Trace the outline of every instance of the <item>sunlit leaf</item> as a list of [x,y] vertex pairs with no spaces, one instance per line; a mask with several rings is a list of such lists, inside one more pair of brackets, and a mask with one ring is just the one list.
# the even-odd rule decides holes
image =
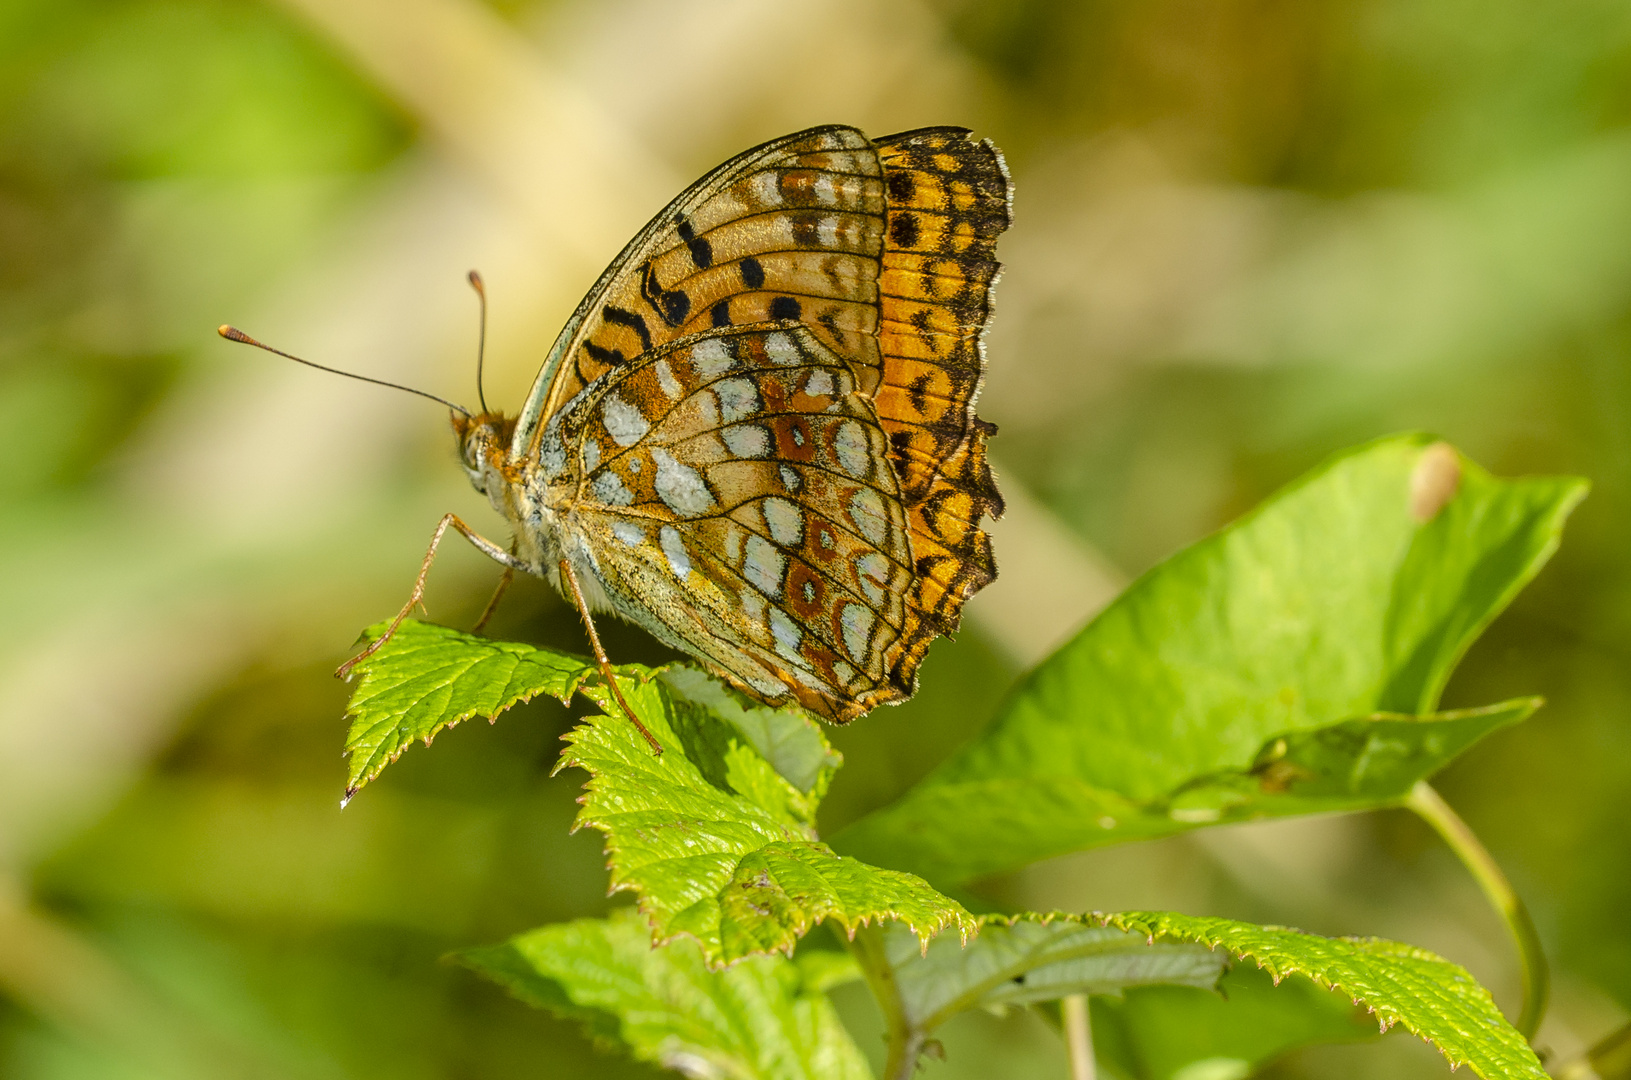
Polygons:
[[[543,693],[567,702],[585,677],[595,672],[592,664],[580,657],[522,644],[496,641],[409,618],[383,647],[355,667],[358,683],[346,710],[351,722],[345,745],[348,762],[347,800],[397,758],[416,739],[428,744],[438,732],[473,716],[495,717],[502,711]],[[372,641],[385,631],[388,622],[369,627],[363,634]]]
[[463,952],[458,960],[503,985],[524,1001],[580,1023],[597,1042],[620,1046],[637,1059],[695,1076],[765,1080],[870,1080],[871,1072],[823,993],[826,988],[857,975],[846,954],[813,952],[796,960],[764,956],[748,958],[721,971],[710,970],[696,942],[682,939],[654,949],[644,918],[624,908],[605,919],[587,919],[535,929],[498,946]]
[[1277,981],[1296,974],[1344,995],[1374,1014],[1382,1031],[1396,1024],[1434,1045],[1453,1066],[1465,1065],[1485,1080],[1545,1080],[1547,1074],[1527,1042],[1501,1015],[1488,991],[1462,968],[1426,950],[1375,938],[1328,938],[1279,927],[1169,913],[1129,912],[1090,916],[1094,921],[1155,939],[1202,944],[1254,962]]
[[[849,929],[877,921],[900,921],[924,941],[949,925],[967,933],[974,919],[959,905],[914,876],[837,855],[816,837],[812,823],[817,800],[838,760],[812,720],[798,710],[754,710],[755,738],[695,699],[695,681],[637,677],[621,684],[628,702],[667,751],[658,757],[619,711],[595,716],[569,734],[560,765],[582,767],[591,775],[576,824],[604,832],[613,889],[635,891],[659,942],[685,934],[697,939],[710,965],[760,953],[789,950],[810,927],[829,919]],[[777,759],[811,787],[804,791],[761,754],[756,744],[782,749]],[[606,708],[606,689],[595,685],[584,692]]]
[[[1501,481],[1426,436],[1389,438],[1337,458],[1287,489],[1239,522],[1152,570],[1026,680],[985,733],[894,804],[852,825],[833,839],[839,851],[921,873],[933,881],[959,881],[1087,847],[1159,835],[1221,820],[1392,804],[1482,734],[1527,715],[1531,702],[1429,717],[1449,672],[1470,643],[1555,551],[1564,520],[1586,491],[1583,480],[1550,478]],[[1386,769],[1369,762],[1368,749],[1385,748]]]

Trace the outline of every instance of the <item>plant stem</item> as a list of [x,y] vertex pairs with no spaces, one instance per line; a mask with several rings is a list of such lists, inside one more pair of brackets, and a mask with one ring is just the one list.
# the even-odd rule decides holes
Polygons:
[[1436,831],[1461,860],[1505,922],[1519,954],[1523,994],[1521,1012],[1515,1025],[1526,1039],[1533,1040],[1546,1006],[1549,993],[1549,971],[1536,928],[1530,915],[1502,870],[1469,827],[1428,783],[1421,781],[1414,786],[1405,804]]
[[881,930],[876,926],[860,928],[848,942],[848,947],[856,959],[886,1019],[888,1031],[888,1048],[883,1080],[910,1080],[914,1073],[925,1042],[925,1033],[911,1024],[906,1014],[893,968],[888,959]]
[[1088,1000],[1086,994],[1075,994],[1061,998],[1061,1008],[1071,1071],[1071,1080],[1095,1080],[1095,1063],[1092,1041]]

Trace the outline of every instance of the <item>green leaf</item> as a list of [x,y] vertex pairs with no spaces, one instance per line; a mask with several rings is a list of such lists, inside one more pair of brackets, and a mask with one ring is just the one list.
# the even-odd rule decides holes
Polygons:
[[1523,1036],[1504,1019],[1487,990],[1462,968],[1426,950],[1375,938],[1327,938],[1285,928],[1170,913],[1130,912],[1089,916],[1094,921],[1155,939],[1195,943],[1224,950],[1235,957],[1250,958],[1277,982],[1291,975],[1306,976],[1319,986],[1339,991],[1374,1014],[1382,1031],[1397,1024],[1435,1046],[1454,1068],[1465,1064],[1486,1080],[1546,1080],[1547,1074]]
[[[1449,672],[1470,643],[1555,551],[1564,520],[1587,490],[1581,480],[1548,478],[1501,481],[1424,435],[1389,438],[1338,457],[1274,497],[1247,517],[1153,569],[1025,680],[986,732],[896,802],[838,833],[833,846],[847,854],[912,870],[938,882],[959,881],[1087,847],[1171,833],[1217,820],[1395,804],[1415,780],[1425,778],[1486,731],[1521,718],[1530,703],[1408,719],[1432,710]],[[1295,798],[1275,798],[1276,774],[1262,770],[1281,741],[1316,765]],[[1389,745],[1386,769],[1342,748],[1363,744]]]
[[[1165,797],[1139,805],[1115,792],[1097,791],[1078,781],[1002,779],[971,783],[925,786],[889,810],[884,820],[893,833],[905,832],[913,837],[912,868],[933,879],[954,880],[970,876],[969,867],[984,868],[986,853],[1031,830],[1045,830],[1047,842],[1071,851],[1134,838],[1152,838],[1203,825],[1300,814],[1358,810],[1404,803],[1416,781],[1432,774],[1486,734],[1529,717],[1541,702],[1533,697],[1488,707],[1415,717],[1384,713],[1272,736],[1245,767],[1198,776]],[[866,828],[841,833],[837,841],[851,851],[882,859],[889,851],[867,835]],[[989,810],[973,818],[960,815],[971,799]],[[955,834],[940,827],[948,819],[960,822]]]
[[1244,1078],[1293,1048],[1317,1044],[1368,1041],[1379,1038],[1378,1024],[1361,1008],[1301,977],[1275,984],[1267,973],[1252,965],[1235,965],[1225,974],[1216,992],[1181,986],[1130,987],[1122,997],[1096,996],[1091,1001],[1093,1038],[1097,1057],[1114,1073],[1129,1080],[1151,1080]]
[[535,929],[501,945],[461,952],[459,961],[503,985],[523,1001],[580,1022],[598,1043],[623,1046],[634,1058],[695,1076],[792,1080],[870,1080],[870,1071],[827,999],[824,989],[857,975],[846,955],[815,951],[807,958],[752,957],[721,971],[711,971],[696,943],[682,940],[654,949],[644,919],[628,908],[603,919],[587,919]]
[[[374,654],[356,665],[355,672],[360,678],[346,710],[351,722],[344,750],[350,758],[345,803],[417,739],[429,745],[436,733],[475,715],[491,718],[516,704],[545,693],[566,702],[595,667],[583,658],[521,644],[495,641],[433,624],[404,619],[394,636]],[[363,632],[369,640],[377,639],[390,624],[382,621]]]
[[842,757],[829,746],[817,725],[791,717],[789,713],[751,702],[695,667],[676,666],[663,670],[661,678],[681,698],[705,708],[714,715],[729,722],[740,734],[777,772],[802,793],[813,795],[819,801],[832,774],[841,763]]
[[1418,780],[1434,773],[1488,733],[1527,718],[1542,704],[1539,698],[1528,698],[1481,708],[1417,716],[1381,714],[1321,727],[1289,732],[1271,739],[1260,749],[1249,768],[1200,777],[1179,789],[1166,804],[1164,816],[1190,824],[1359,809],[1403,803]]
[[923,950],[912,935],[894,928],[883,935],[884,955],[893,971],[901,1017],[914,1028],[926,1034],[957,1013],[973,1008],[1030,1004],[1080,993],[1117,994],[1132,986],[1167,984],[1209,989],[1217,986],[1227,962],[1209,948],[1186,944],[1150,943],[1144,935],[1084,922],[1079,917],[1028,915],[982,917],[978,935],[965,943],[944,934]]
[[[899,920],[924,942],[949,925],[967,934],[975,922],[963,908],[916,877],[839,856],[818,840],[812,824],[817,804],[840,757],[829,748],[814,721],[800,711],[741,707],[727,719],[714,711],[723,688],[703,689],[693,676],[669,672],[660,679],[637,678],[621,685],[628,702],[667,751],[655,756],[620,710],[595,716],[569,734],[559,767],[578,766],[591,773],[575,827],[592,826],[605,834],[613,890],[634,890],[659,943],[687,934],[697,940],[708,963],[717,965],[755,954],[790,950],[811,927],[830,918],[850,931],[874,921]],[[606,710],[606,688],[592,685],[583,692]],[[645,669],[620,669],[640,676]]]

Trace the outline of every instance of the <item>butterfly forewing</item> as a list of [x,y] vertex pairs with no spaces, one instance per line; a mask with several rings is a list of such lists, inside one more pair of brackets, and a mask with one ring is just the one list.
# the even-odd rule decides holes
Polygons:
[[881,164],[871,143],[856,129],[832,126],[792,135],[748,151],[710,173],[663,210],[623,252],[582,303],[553,348],[516,430],[514,448],[518,455],[536,436],[537,424],[605,372],[668,341],[705,329],[775,320],[802,321],[857,370],[870,373],[867,389],[877,384],[877,282],[884,226],[885,198]]
[[884,380],[875,397],[881,423],[889,437],[909,521],[916,573],[911,604],[917,617],[892,659],[899,680],[908,682],[935,635],[956,629],[964,601],[997,576],[989,539],[978,526],[983,515],[1000,516],[1003,505],[986,460],[985,442],[996,429],[975,415],[975,403],[984,375],[983,331],[991,313],[991,292],[1000,268],[994,256],[997,238],[1011,222],[1010,185],[1002,157],[988,141],[975,141],[959,128],[930,128],[880,139],[876,143],[886,178],[888,212],[880,282],[880,353]]
[[905,519],[883,431],[847,365],[803,326],[765,325],[707,331],[664,346],[607,380],[602,390],[573,411],[583,475],[578,517],[595,536],[600,576],[610,592],[638,601],[659,625],[648,629],[705,659],[768,698],[794,697],[823,716],[846,718],[887,684],[886,657],[904,633],[912,561]]

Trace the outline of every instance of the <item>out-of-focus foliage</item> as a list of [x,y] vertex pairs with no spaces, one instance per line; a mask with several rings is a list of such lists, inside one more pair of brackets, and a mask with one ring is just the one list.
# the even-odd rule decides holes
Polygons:
[[[1017,187],[984,402],[1005,487],[1025,489],[1128,578],[1224,523],[1336,449],[1404,428],[1440,433],[1499,475],[1581,473],[1595,484],[1555,562],[1473,648],[1444,693],[1447,709],[1542,692],[1549,703],[1532,721],[1491,736],[1437,781],[1516,879],[1553,957],[1559,990],[1540,1040],[1565,1061],[1631,1012],[1631,838],[1631,547],[1631,13],[1613,0],[1417,4],[1413,0],[859,3],[264,3],[230,0],[15,0],[0,7],[0,870],[0,1073],[41,1080],[72,1077],[645,1075],[437,957],[545,923],[606,913],[599,838],[567,835],[576,785],[549,774],[569,712],[547,700],[439,735],[436,754],[408,753],[340,815],[344,688],[328,677],[358,627],[398,608],[440,512],[496,527],[453,463],[438,409],[230,350],[212,331],[228,319],[285,348],[466,399],[474,326],[461,274],[481,265],[495,300],[488,397],[513,408],[555,329],[604,261],[681,184],[747,144],[812,123],[847,120],[878,134],[930,123],[968,123],[1006,149]],[[1517,974],[1493,917],[1428,831],[1404,814],[1223,830],[1074,856],[979,885],[987,900],[1016,908],[1174,908],[1413,941],[1466,965],[1513,1010]],[[636,146],[663,170],[646,205],[554,207],[538,219],[611,221],[587,248],[535,242],[473,158],[468,80],[437,80],[441,55],[526,56],[601,109],[608,142]],[[825,834],[890,801],[981,728],[1019,671],[1018,654],[979,612],[1002,604],[997,583],[959,640],[934,646],[917,699],[832,735],[848,761],[821,808]],[[1054,1036],[1022,1012],[952,1021],[925,1076],[1064,1075]],[[1409,1039],[1297,1053],[1268,1067],[1276,1077],[1444,1076],[1442,1062]],[[541,586],[521,582],[493,622],[496,636],[583,651],[575,618]],[[450,551],[439,559],[428,600],[438,622],[469,626],[495,577],[476,557]],[[430,48],[405,28],[453,9],[500,37],[439,32]],[[618,662],[668,658],[637,631],[602,626]],[[531,167],[589,170],[565,124]],[[848,987],[834,999],[868,1055],[874,1019]],[[1015,599],[1032,620],[1055,617],[1046,596]],[[518,250],[561,276],[537,288]],[[996,532],[998,562],[1025,542]]]
[[539,928],[498,946],[466,951],[459,959],[533,1005],[576,1019],[609,1050],[626,1048],[636,1057],[691,1075],[750,1076],[773,1080],[871,1080],[867,1065],[822,992],[827,984],[859,977],[845,953],[811,952],[795,960],[759,955],[721,971],[711,969],[697,944],[684,939],[654,950],[646,920],[623,908],[607,918]]
[[[1441,443],[1407,435],[1343,454],[1220,533],[1182,552],[1142,578],[1088,627],[1026,677],[986,731],[901,800],[835,837],[835,844],[865,859],[914,870],[938,882],[959,882],[1074,851],[1223,821],[1401,804],[1415,783],[1436,773],[1474,741],[1533,712],[1535,701],[1433,716],[1440,691],[1467,647],[1557,549],[1565,517],[1585,494],[1577,478],[1497,481]],[[967,804],[983,810],[954,834],[935,828]]]

